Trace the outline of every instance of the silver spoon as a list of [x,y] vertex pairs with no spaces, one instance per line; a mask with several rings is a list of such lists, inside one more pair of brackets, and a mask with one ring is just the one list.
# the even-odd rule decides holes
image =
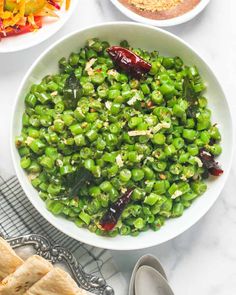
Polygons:
[[135,295],[174,295],[174,294],[169,285],[166,279],[157,271],[156,270],[149,266],[141,266],[137,271],[135,279]]
[[139,268],[144,265],[149,266],[153,268],[157,271],[167,280],[167,277],[164,270],[162,266],[155,256],[151,255],[152,254],[149,254],[142,256],[137,262],[133,270],[132,275],[130,280],[129,291],[129,295],[134,295],[135,293],[134,286],[136,273]]

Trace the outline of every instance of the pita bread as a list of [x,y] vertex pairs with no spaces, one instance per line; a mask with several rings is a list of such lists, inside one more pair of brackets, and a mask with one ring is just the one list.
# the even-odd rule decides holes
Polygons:
[[0,237],[0,282],[6,277],[10,274],[14,272],[19,266],[23,264],[23,260],[19,257],[16,254],[10,246],[4,239]]
[[50,262],[39,256],[33,255],[26,260],[20,267],[18,267],[16,271],[5,278],[0,284],[0,295],[20,295],[25,293],[33,284],[39,280],[50,271],[53,267]]
[[68,273],[67,273],[59,268],[55,268],[52,270],[40,280],[31,287],[25,294],[26,295],[87,295],[87,292],[79,288],[75,282]]

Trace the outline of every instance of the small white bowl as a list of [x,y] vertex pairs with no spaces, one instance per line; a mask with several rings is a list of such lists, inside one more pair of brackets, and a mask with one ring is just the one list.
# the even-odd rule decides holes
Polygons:
[[178,25],[186,22],[192,19],[198,15],[199,13],[203,11],[210,1],[211,0],[203,0],[191,10],[177,17],[172,18],[164,20],[157,20],[144,17],[136,13],[125,6],[117,0],[110,0],[122,13],[131,19],[138,22],[142,23],[159,27],[168,27]]
[[[223,91],[218,81],[213,72],[204,60],[189,45],[179,38],[168,32],[154,27],[135,23],[125,22],[112,22],[98,25],[86,28],[73,33],[61,39],[50,47],[35,61],[26,74],[17,93],[15,102],[11,128],[11,151],[16,173],[21,184],[27,196],[34,206],[42,215],[46,219],[57,228],[69,236],[80,241],[97,247],[118,250],[128,250],[145,248],[160,244],[177,236],[189,228],[194,224],[209,210],[216,200],[222,190],[227,178],[231,164],[233,149],[233,132],[232,121],[229,107]],[[164,226],[157,232],[149,231],[141,233],[138,237],[124,236],[118,236],[113,238],[97,236],[86,229],[79,228],[72,222],[62,217],[55,216],[47,210],[45,204],[40,198],[28,179],[26,174],[20,166],[20,158],[14,143],[16,136],[20,134],[21,130],[22,115],[25,109],[24,102],[25,95],[29,90],[32,83],[38,83],[45,75],[58,72],[58,60],[63,56],[68,57],[71,52],[75,52],[85,45],[86,40],[96,37],[108,41],[112,44],[119,44],[120,41],[126,39],[134,47],[144,48],[148,50],[159,50],[161,54],[173,56],[179,55],[186,64],[193,64],[198,67],[202,76],[208,87],[206,93],[213,116],[212,121],[218,123],[222,134],[222,143],[223,153],[218,159],[224,170],[224,174],[216,179],[210,179],[207,181],[208,189],[204,195],[196,200],[189,209],[185,211],[182,217],[168,220]]]
[[42,28],[35,32],[20,35],[6,38],[3,38],[0,43],[0,54],[3,53],[17,52],[18,51],[24,50],[39,44],[48,39],[64,26],[64,24],[68,21],[72,14],[76,10],[78,3],[81,1],[75,0],[71,0],[71,4],[68,11],[65,10],[65,4],[63,4],[61,10],[56,12],[60,18],[44,17],[43,20],[43,24]]

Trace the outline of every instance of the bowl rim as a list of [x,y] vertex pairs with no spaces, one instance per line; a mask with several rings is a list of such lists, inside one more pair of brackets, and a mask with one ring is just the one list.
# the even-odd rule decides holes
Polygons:
[[[52,32],[39,40],[36,38],[34,42],[30,43],[26,42],[28,41],[26,39],[19,48],[12,47],[10,50],[8,49],[5,50],[3,46],[3,48],[0,47],[0,54],[7,54],[19,52],[27,50],[35,46],[39,45],[43,43],[49,39],[53,36],[64,27],[64,26],[69,20],[75,11],[77,6],[79,2],[78,0],[74,0],[70,7],[68,11],[64,11],[65,14],[66,12],[66,16],[61,22],[57,20],[54,21],[58,22],[58,24]],[[33,34],[37,34],[37,32],[30,32],[32,33],[24,34],[22,35],[27,35],[30,39],[30,35]],[[15,37],[14,36],[13,37],[9,37],[9,38],[13,38],[12,41]],[[42,26],[43,27],[48,25],[46,24]]]
[[140,22],[144,24],[147,24],[159,27],[169,27],[179,25],[183,23],[187,22],[194,18],[205,9],[208,4],[209,4],[210,0],[201,0],[201,2],[197,4],[194,8],[187,12],[182,15],[173,18],[161,20],[157,20],[148,18],[140,15],[131,10],[123,5],[123,4],[118,1],[120,0],[110,0],[115,7],[122,13],[131,19],[135,21]]
[[[232,114],[227,97],[222,86],[214,72],[205,60],[205,59],[201,57],[195,49],[194,49],[186,42],[179,37],[163,29],[143,24],[131,22],[105,22],[98,24],[85,27],[79,30],[74,31],[66,35],[51,45],[43,52],[40,55],[29,68],[23,78],[17,91],[13,106],[10,129],[10,146],[11,156],[16,174],[19,181],[27,197],[39,213],[51,224],[66,235],[79,241],[93,246],[106,249],[123,251],[124,250],[137,250],[151,247],[162,244],[180,235],[189,229],[201,219],[210,209],[219,197],[224,187],[231,169],[233,158],[233,154],[235,143],[235,135],[233,131],[234,124],[232,118]],[[169,234],[167,238],[162,238],[158,241],[149,239],[145,245],[139,245],[139,243],[132,243],[119,246],[119,243],[109,242],[108,238],[111,241],[116,238],[106,237],[101,241],[97,241],[95,233],[89,233],[96,238],[91,238],[89,241],[70,231],[65,228],[60,228],[56,220],[54,221],[49,212],[48,214],[42,211],[34,204],[33,200],[29,195],[27,187],[30,183],[26,184],[23,178],[21,177],[19,164],[15,156],[14,151],[16,148],[14,142],[14,120],[17,109],[17,106],[20,96],[25,84],[29,78],[31,73],[40,61],[53,49],[62,42],[84,31],[106,26],[118,26],[120,25],[124,25],[136,27],[143,27],[163,33],[180,42],[189,49],[193,51],[196,55],[206,66],[216,80],[224,96],[226,105],[227,105],[229,113],[229,118],[232,134],[232,144],[230,154],[229,156],[228,169],[224,174],[224,181],[220,184],[218,192],[216,197],[208,203],[208,206],[186,226],[182,226],[179,230]]]

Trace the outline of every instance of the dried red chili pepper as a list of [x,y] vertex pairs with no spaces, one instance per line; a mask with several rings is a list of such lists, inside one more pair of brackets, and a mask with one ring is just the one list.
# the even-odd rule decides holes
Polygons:
[[223,170],[220,167],[218,163],[218,162],[215,161],[215,159],[214,155],[213,155],[204,149],[201,149],[200,152],[199,156],[202,162],[204,167],[208,170],[211,175],[216,176],[221,176],[219,175],[223,174]]
[[107,51],[113,61],[118,67],[122,69],[130,75],[135,78],[138,79],[142,78],[143,75],[149,72],[151,68],[151,64],[150,64],[137,55],[131,51],[125,48],[117,46],[113,46],[109,48],[108,47]]
[[128,189],[125,194],[114,203],[110,206],[108,210],[102,218],[100,222],[100,226],[101,226],[103,230],[107,231],[111,231],[116,225],[118,221],[118,220],[126,206],[130,200],[130,198],[134,190],[135,189]]

